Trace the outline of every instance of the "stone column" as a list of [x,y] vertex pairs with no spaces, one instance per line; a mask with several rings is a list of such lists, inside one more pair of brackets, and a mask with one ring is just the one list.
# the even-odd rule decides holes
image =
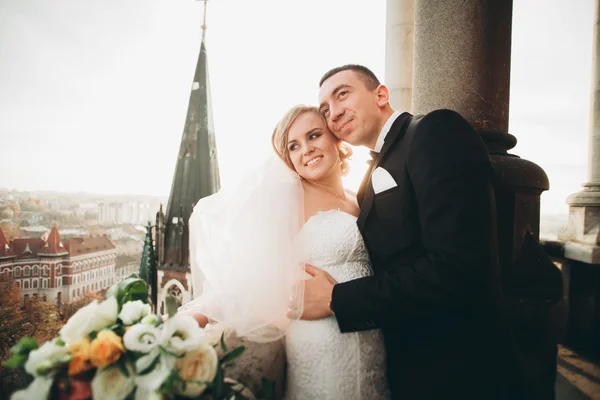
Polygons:
[[505,305],[515,338],[524,363],[525,381],[529,382],[527,398],[553,398],[557,347],[553,325],[554,321],[561,321],[562,276],[548,257],[544,257],[538,246],[540,215],[540,194],[549,188],[548,177],[538,165],[507,152],[516,145],[517,139],[508,133],[511,50],[512,0],[416,0],[415,11],[413,114],[423,114],[441,108],[451,109],[460,113],[481,135],[489,150],[496,174],[494,184],[496,208],[498,256],[500,264]]
[[569,206],[569,220],[567,230],[561,234],[560,238],[568,242],[565,247],[565,257],[592,264],[600,264],[600,238],[599,234],[600,216],[600,63],[598,59],[600,51],[600,33],[599,29],[600,15],[599,1],[596,1],[592,66],[592,83],[590,127],[588,155],[588,183],[584,184],[583,190],[568,197],[567,202]]
[[415,10],[414,90],[413,107],[415,114],[425,113],[439,108],[447,108],[455,110],[477,127],[508,133],[512,8],[512,0],[496,0],[492,1],[478,0],[417,0]]
[[401,112],[412,112],[413,61],[414,31],[414,0],[387,0],[386,17],[386,48],[385,71],[385,83],[390,90],[390,103],[393,108]]

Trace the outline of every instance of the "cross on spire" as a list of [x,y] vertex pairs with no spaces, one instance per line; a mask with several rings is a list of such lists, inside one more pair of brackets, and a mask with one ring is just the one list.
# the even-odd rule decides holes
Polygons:
[[207,7],[207,1],[209,0],[201,0],[204,2],[204,6],[203,21],[202,28],[203,32],[205,31],[207,27],[206,23]]

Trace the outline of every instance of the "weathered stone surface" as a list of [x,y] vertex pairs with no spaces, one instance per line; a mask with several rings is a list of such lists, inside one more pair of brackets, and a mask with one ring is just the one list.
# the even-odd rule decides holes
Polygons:
[[508,133],[510,76],[512,0],[500,1],[470,0],[430,0],[415,2],[415,28],[413,110],[416,114],[426,113],[435,109],[446,108],[457,111],[476,127]]

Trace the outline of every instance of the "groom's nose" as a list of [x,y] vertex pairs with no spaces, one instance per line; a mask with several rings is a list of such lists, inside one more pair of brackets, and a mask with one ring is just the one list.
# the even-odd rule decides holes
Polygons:
[[338,120],[344,113],[344,111],[343,107],[335,105],[332,105],[330,108],[330,116],[332,121],[334,122]]

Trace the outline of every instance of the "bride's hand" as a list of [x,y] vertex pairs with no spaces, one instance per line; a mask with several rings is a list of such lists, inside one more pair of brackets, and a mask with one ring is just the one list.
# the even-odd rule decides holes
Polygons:
[[192,316],[198,323],[201,328],[205,328],[205,327],[209,322],[209,321],[208,317],[202,314],[196,313],[198,314],[192,314]]
[[[196,314],[191,314],[191,315],[197,322],[201,328],[205,328],[205,327],[209,322],[209,321],[208,317],[204,315],[199,313],[194,313]],[[168,319],[168,315],[162,315],[162,319],[164,323]]]

